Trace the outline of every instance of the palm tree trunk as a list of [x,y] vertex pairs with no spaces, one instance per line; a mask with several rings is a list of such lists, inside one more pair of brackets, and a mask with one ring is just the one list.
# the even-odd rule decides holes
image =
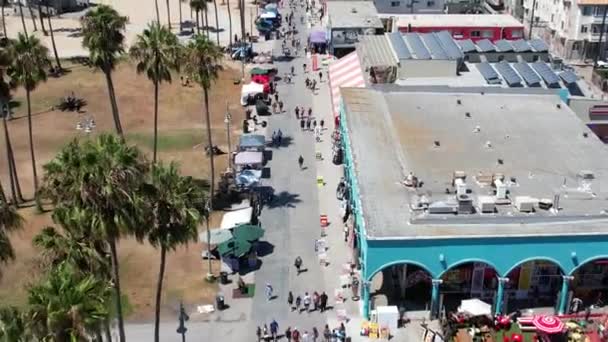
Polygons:
[[178,0],[179,10],[179,28],[181,34],[183,24],[182,7],[182,0]]
[[246,34],[245,31],[245,5],[244,0],[238,0],[240,5],[240,15],[241,35],[241,41],[245,41]]
[[124,140],[123,129],[120,120],[116,97],[110,70],[104,70],[104,75],[105,73],[108,89],[112,110],[113,119],[115,124],[115,128],[119,136]]
[[160,25],[160,16],[159,11],[158,0],[155,0],[155,4],[156,16],[158,24]]
[[28,10],[29,10],[31,18],[34,28],[34,32],[36,32],[38,30],[36,22],[34,13],[32,9],[30,1],[27,1]]
[[232,28],[232,22],[231,13],[230,4],[229,0],[227,0],[227,5],[229,24],[229,41],[231,46],[233,41]]
[[[213,201],[215,185],[215,170],[213,148],[212,142],[211,127],[208,92],[209,90],[205,87],[203,87],[204,94],[205,110],[205,117],[207,129],[207,140],[210,151],[209,159],[210,161],[210,181],[209,204],[209,211],[208,215],[210,215],[213,210]],[[210,237],[209,220],[207,217],[207,246],[210,246]],[[210,275],[212,268],[211,258],[209,258],[208,271]]]
[[[50,33],[52,45],[53,50],[57,66],[59,70],[60,71],[64,70],[63,69],[60,62],[55,41],[53,30],[51,17],[50,13],[47,13],[47,18]],[[48,6],[47,8],[47,12],[48,12]]]
[[41,27],[44,35],[47,36],[48,34],[45,28],[44,23],[42,9],[40,1],[38,1],[37,4],[38,13]]
[[197,34],[200,34],[200,27],[199,14],[199,10],[196,10],[196,22]]
[[26,25],[23,12],[23,5],[19,2],[20,16],[23,28],[23,31],[26,36],[28,36],[27,28]]
[[116,246],[116,241],[114,238],[110,238],[108,242],[110,247],[112,268],[115,293],[116,314],[118,322],[119,338],[119,342],[126,342],[124,327],[124,323],[122,311],[122,303],[119,272],[119,267]]
[[33,131],[31,115],[31,101],[30,97],[31,93],[30,91],[26,86],[26,99],[27,103],[28,123],[28,134],[30,151],[32,171],[33,172],[34,192],[34,197],[37,198],[38,194],[38,180],[36,166],[36,161],[34,149],[33,136]]
[[218,48],[220,45],[219,24],[219,21],[217,4],[216,0],[213,0],[214,9],[215,15],[215,25],[216,37]]
[[4,0],[0,0],[1,2],[1,12],[2,17],[3,29],[4,37],[7,37],[7,32],[5,18],[5,4]]
[[171,30],[171,23],[170,6],[170,0],[166,0],[167,11],[167,15],[168,25],[169,30]]
[[209,21],[208,18],[208,9],[205,9],[204,13],[205,23],[205,29],[207,38],[210,39]]
[[[156,164],[157,160],[158,138],[158,101],[159,85],[158,81],[154,81],[154,131],[153,154],[153,164]],[[157,71],[158,69],[158,63],[157,65]]]
[[0,180],[0,204],[4,205],[8,204],[8,202],[6,198],[6,195],[4,189],[2,185],[2,183]]
[[110,327],[110,323],[108,319],[106,319],[103,324],[104,333],[105,337],[105,342],[112,342],[112,339]]
[[13,201],[15,205],[19,204],[22,199],[20,192],[18,180],[14,167],[14,162],[12,150],[12,146],[8,129],[7,120],[7,115],[3,115],[3,126],[7,158],[7,163],[9,168],[10,184],[11,194]]
[[154,342],[160,342],[159,335],[160,311],[162,292],[163,282],[165,270],[166,258],[166,248],[161,245],[161,258],[159,275],[157,285],[156,299],[155,310],[155,319]]

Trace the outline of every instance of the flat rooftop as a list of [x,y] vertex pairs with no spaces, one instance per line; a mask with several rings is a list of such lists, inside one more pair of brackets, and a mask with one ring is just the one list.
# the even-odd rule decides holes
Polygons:
[[328,24],[332,29],[341,28],[375,28],[379,29],[384,28],[379,17],[375,6],[372,1],[327,1],[326,5],[329,23]]
[[414,27],[523,27],[523,24],[512,16],[507,14],[402,14],[393,16],[398,20],[396,22],[398,27],[407,27],[409,23]]
[[[579,235],[608,234],[608,150],[589,128],[554,94],[522,93],[520,89],[425,87],[402,87],[389,85],[370,88],[342,88],[341,92],[346,110],[345,115],[358,184],[366,232],[369,239],[500,237],[510,236]],[[434,204],[456,202],[456,194],[452,183],[455,171],[464,172],[475,211],[470,214],[436,214],[418,208],[419,201]],[[502,176],[507,187],[510,203],[496,204],[496,212],[480,213],[480,197],[496,199],[491,179]],[[545,210],[536,205],[533,213],[520,212],[513,203],[520,196],[552,201],[559,195],[558,210]],[[417,188],[405,187],[402,182],[411,171],[423,184]]]

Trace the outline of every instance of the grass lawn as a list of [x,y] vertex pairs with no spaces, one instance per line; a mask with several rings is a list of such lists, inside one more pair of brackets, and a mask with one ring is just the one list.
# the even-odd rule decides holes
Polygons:
[[[60,148],[73,138],[87,138],[86,133],[75,129],[77,123],[85,117],[94,118],[97,127],[91,135],[114,130],[104,75],[81,65],[65,63],[71,72],[59,78],[51,78],[32,91],[33,131],[39,177],[43,176],[42,166],[57,154]],[[209,177],[209,160],[203,148],[206,135],[203,112],[202,90],[197,87],[182,87],[176,74],[172,84],[161,84],[159,108],[159,160],[178,162],[183,174],[204,179]],[[138,243],[131,239],[122,239],[119,244],[121,283],[130,321],[150,321],[154,312],[154,295],[161,253],[148,245]],[[200,254],[203,244],[193,243],[168,254],[162,315],[174,321],[180,299],[187,305],[212,304],[217,287],[204,281],[204,276],[207,272],[207,263],[201,261]],[[133,65],[124,62],[118,65],[113,75],[122,124],[129,143],[137,145],[151,159],[153,128],[153,86],[145,76],[137,75]],[[0,279],[0,303],[19,306],[26,303],[26,288],[44,274],[40,261],[40,252],[31,245],[32,238],[43,228],[53,224],[49,213],[39,214],[29,208],[19,210],[26,221],[23,230],[12,235],[11,239],[17,254],[14,262],[1,266],[3,275]],[[233,118],[232,145],[236,144],[244,114],[239,102],[240,86],[232,84],[241,71],[227,67],[222,73],[210,92],[213,142],[227,152],[227,141],[224,120],[227,104]],[[28,146],[25,94],[22,88],[14,91],[13,110],[15,119],[8,123],[21,184],[26,198],[32,197],[33,180]],[[73,93],[87,102],[81,114],[53,110],[62,98]],[[9,182],[5,149],[0,147],[0,180],[7,191]],[[227,165],[227,155],[216,157],[216,180]],[[219,263],[213,262],[213,272],[219,272]],[[5,146],[3,133],[0,138],[0,146]]]

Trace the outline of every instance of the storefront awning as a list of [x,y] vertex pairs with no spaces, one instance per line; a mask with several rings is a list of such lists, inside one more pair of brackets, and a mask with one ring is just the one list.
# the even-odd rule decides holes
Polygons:
[[360,64],[359,58],[356,51],[355,51],[334,62],[329,66],[329,79],[331,94],[332,105],[335,117],[339,116],[339,109],[341,98],[340,91],[340,87],[365,87],[365,83],[363,71]]

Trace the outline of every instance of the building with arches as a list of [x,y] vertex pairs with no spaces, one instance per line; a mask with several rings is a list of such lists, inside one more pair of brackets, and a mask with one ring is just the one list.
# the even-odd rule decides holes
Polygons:
[[[369,316],[372,297],[388,288],[406,298],[410,288],[419,291],[409,302],[428,296],[423,307],[434,316],[439,312],[444,294],[453,299],[479,297],[493,305],[496,313],[506,312],[507,304],[553,306],[558,314],[567,312],[571,297],[584,290],[594,294],[608,289],[608,222],[608,152],[603,144],[554,92],[546,90],[534,92],[513,89],[378,86],[371,88],[342,88],[342,101],[340,109],[341,135],[348,206],[354,231],[352,244],[356,261],[361,270],[362,314]],[[376,286],[374,278],[382,276],[382,285]]]

